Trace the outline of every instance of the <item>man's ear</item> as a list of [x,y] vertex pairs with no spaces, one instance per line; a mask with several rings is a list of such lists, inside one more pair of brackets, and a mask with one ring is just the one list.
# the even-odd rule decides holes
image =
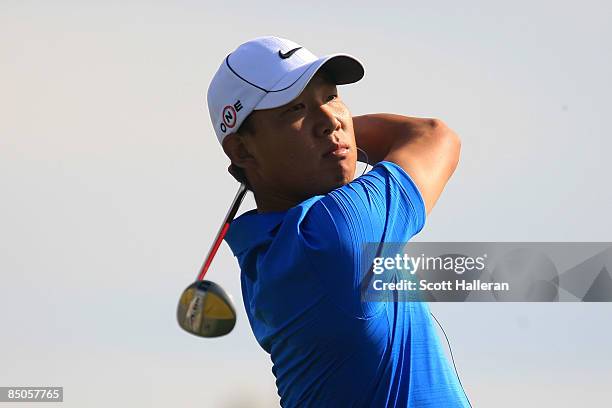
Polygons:
[[243,169],[252,168],[256,165],[255,157],[251,154],[247,145],[244,140],[244,136],[239,133],[234,133],[225,137],[222,144],[223,149],[225,153],[230,159],[233,164]]

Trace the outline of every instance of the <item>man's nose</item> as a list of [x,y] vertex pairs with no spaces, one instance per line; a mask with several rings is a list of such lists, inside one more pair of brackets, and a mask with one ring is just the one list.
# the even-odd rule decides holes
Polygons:
[[317,127],[316,132],[318,137],[324,136],[324,137],[328,136],[332,133],[337,130],[341,127],[341,123],[337,117],[337,115],[333,108],[327,104],[322,104],[316,109],[317,119]]

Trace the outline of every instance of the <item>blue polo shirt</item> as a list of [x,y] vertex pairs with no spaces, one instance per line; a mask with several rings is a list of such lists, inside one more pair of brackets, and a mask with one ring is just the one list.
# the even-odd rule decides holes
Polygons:
[[253,209],[234,220],[225,238],[240,263],[243,300],[251,328],[261,347],[271,355],[276,383],[282,407],[468,407],[468,403],[446,358],[435,331],[427,304],[419,302],[362,302],[361,292],[363,244],[374,242],[406,242],[423,228],[426,215],[423,199],[412,180],[402,168],[391,162],[380,162],[370,172],[327,194],[310,198],[286,211],[258,214]]

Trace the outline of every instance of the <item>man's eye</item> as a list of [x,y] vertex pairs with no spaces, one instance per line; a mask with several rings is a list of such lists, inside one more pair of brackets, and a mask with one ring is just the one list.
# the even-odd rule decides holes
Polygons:
[[337,98],[337,95],[335,94],[331,94],[333,95],[329,95],[327,99],[327,101],[329,101],[333,100]]
[[300,110],[304,105],[301,103],[299,104],[294,105],[287,110],[290,112],[296,112]]

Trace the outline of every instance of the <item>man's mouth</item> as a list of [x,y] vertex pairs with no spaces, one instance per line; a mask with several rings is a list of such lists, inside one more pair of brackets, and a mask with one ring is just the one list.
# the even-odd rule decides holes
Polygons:
[[339,144],[335,144],[325,153],[323,155],[324,158],[342,158],[346,157],[349,153],[350,149],[349,145],[345,143],[341,143]]

